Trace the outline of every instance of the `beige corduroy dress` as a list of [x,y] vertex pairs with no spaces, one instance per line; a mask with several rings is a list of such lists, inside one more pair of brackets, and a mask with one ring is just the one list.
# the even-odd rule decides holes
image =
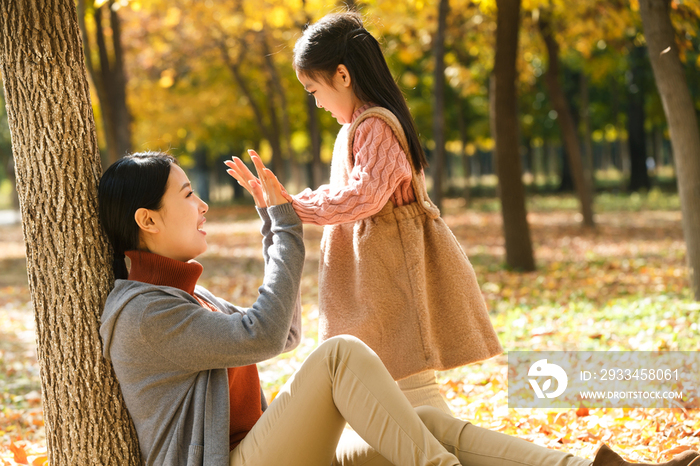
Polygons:
[[[397,207],[389,202],[376,215],[354,222],[325,226],[321,246],[319,277],[320,339],[324,340],[339,334],[355,335],[369,345],[380,357],[395,380],[428,370],[444,370],[486,359],[501,353],[502,349],[492,325],[472,267],[466,255],[427,194],[421,173],[417,173],[409,155],[413,173],[412,181],[416,202]],[[371,107],[360,115],[352,124],[341,129],[334,148],[330,183],[334,186],[346,186],[354,164],[352,146],[356,128],[367,117],[381,118],[391,127],[406,154],[410,154],[402,127],[395,116],[385,108]]]

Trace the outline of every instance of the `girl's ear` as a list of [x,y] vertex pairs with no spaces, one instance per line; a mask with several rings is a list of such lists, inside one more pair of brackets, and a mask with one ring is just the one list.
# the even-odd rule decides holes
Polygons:
[[351,86],[351,79],[349,71],[345,65],[341,64],[337,66],[336,74],[336,78],[339,84],[347,88]]
[[159,229],[156,227],[156,223],[153,217],[153,213],[150,209],[140,208],[135,212],[135,220],[140,229],[145,232],[152,233],[158,233]]

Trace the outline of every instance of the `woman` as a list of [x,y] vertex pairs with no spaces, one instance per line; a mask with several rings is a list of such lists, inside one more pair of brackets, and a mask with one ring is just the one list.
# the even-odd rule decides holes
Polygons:
[[[209,207],[194,194],[186,175],[169,154],[137,154],[119,160],[104,173],[99,188],[100,218],[115,255],[114,269],[117,279],[105,305],[100,332],[104,342],[104,354],[112,363],[136,430],[146,465],[318,465],[339,464],[390,465],[589,465],[591,461],[536,446],[522,440],[481,429],[427,406],[414,411],[378,358],[365,344],[353,337],[341,336],[330,339],[317,348],[285,385],[268,408],[262,396],[255,364],[296,346],[300,336],[297,298],[304,257],[301,221],[287,202],[274,175],[255,158],[259,180],[240,164],[230,171],[254,196],[262,222],[265,275],[257,301],[249,308],[236,307],[195,284],[203,268],[193,259],[206,250],[205,215]],[[605,456],[609,450],[601,450],[594,466],[622,465],[615,454],[613,462]],[[361,438],[342,433],[347,421]],[[131,269],[127,271],[123,256],[131,258]],[[687,466],[689,459],[672,465]]]

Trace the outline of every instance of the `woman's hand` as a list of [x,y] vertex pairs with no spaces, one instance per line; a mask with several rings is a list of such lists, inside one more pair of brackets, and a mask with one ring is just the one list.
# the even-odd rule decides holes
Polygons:
[[271,170],[267,169],[255,151],[250,150],[249,153],[254,164],[259,177],[259,181],[262,185],[262,191],[264,196],[265,202],[268,207],[287,203],[291,201],[291,197],[287,193]]
[[[232,161],[227,161],[223,162],[230,168],[226,171],[230,175],[253,196],[256,206],[262,208],[267,207],[263,191],[263,187],[260,180],[254,176],[242,160],[237,157],[233,157]],[[257,159],[257,154],[252,150],[248,152],[253,156],[253,153]]]

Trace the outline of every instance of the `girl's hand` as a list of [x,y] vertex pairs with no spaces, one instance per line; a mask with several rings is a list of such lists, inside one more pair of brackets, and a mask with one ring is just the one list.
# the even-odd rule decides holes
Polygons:
[[262,185],[262,189],[267,206],[282,205],[291,201],[285,196],[286,192],[272,171],[266,168],[257,154],[253,150],[249,151]]
[[[231,161],[227,161],[223,162],[230,168],[226,172],[237,180],[239,184],[245,188],[253,197],[257,207],[262,208],[267,207],[261,182],[257,179],[243,162],[242,160],[237,157],[233,157]],[[249,152],[255,154],[254,150]]]

